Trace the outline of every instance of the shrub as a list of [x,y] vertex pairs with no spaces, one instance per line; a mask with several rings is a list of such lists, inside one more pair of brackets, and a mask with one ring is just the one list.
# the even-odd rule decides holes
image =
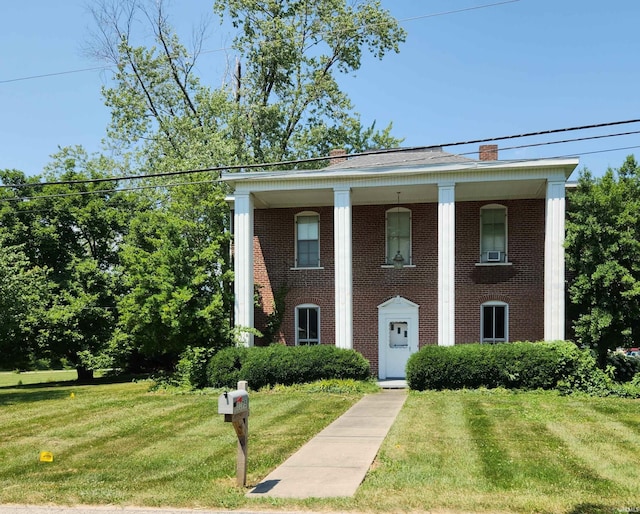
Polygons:
[[[536,343],[519,342],[492,345],[484,344],[474,344],[458,345],[450,347],[426,346],[410,357],[407,367],[407,380],[410,388],[419,390],[430,389],[449,389],[486,387],[493,388],[498,387],[532,389],[551,389],[557,387],[558,383],[567,380],[581,370],[584,372],[592,365],[579,362],[583,353],[571,342]],[[584,383],[576,378],[573,382],[577,386]]]
[[204,388],[207,383],[207,365],[215,350],[210,348],[188,346],[181,355],[176,367],[176,370],[173,378],[179,386],[190,388]]
[[212,357],[207,366],[207,385],[215,387],[235,387],[238,381],[241,380],[241,372],[242,364],[246,359],[246,355],[249,349],[245,347],[242,346],[238,347],[231,347],[221,350]]
[[337,348],[331,345],[303,346],[291,347],[277,344],[267,347],[239,348],[230,348],[222,350],[211,359],[208,366],[209,384],[215,387],[235,387],[238,380],[247,380],[251,388],[258,389],[265,386],[298,384],[327,379],[346,379],[363,380],[370,377],[369,362],[359,352]]
[[607,362],[608,365],[613,367],[614,373],[613,377],[617,382],[621,382],[623,383],[631,381],[636,374],[640,372],[640,357],[628,356],[622,353],[613,353],[608,355]]

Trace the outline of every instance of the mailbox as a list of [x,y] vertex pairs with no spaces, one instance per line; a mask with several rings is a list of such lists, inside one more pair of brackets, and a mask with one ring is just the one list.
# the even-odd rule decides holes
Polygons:
[[241,390],[236,390],[234,391],[226,392],[220,395],[218,401],[218,414],[233,415],[248,412],[249,408],[249,400],[247,391]]
[[236,470],[237,485],[240,487],[246,487],[246,470],[248,446],[248,430],[249,400],[246,381],[238,381],[238,390],[226,392],[220,395],[218,401],[218,414],[224,414],[224,421],[232,423],[238,439],[238,448]]

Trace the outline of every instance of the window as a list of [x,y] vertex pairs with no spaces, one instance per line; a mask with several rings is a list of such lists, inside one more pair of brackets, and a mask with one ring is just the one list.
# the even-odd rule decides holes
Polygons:
[[301,305],[296,308],[296,325],[297,329],[296,334],[296,345],[310,345],[319,344],[320,340],[319,335],[319,307],[315,305]]
[[307,267],[320,267],[319,250],[319,215],[316,213],[301,213],[296,216],[296,267],[306,268]]
[[506,210],[505,206],[495,205],[489,205],[481,208],[481,262],[507,262],[506,255],[507,249]]
[[403,258],[405,265],[411,264],[411,210],[404,208],[397,207],[387,211],[386,216],[386,264],[393,264],[398,251]]
[[508,341],[508,304],[501,302],[488,302],[481,305],[481,342],[493,343],[498,342],[504,342]]

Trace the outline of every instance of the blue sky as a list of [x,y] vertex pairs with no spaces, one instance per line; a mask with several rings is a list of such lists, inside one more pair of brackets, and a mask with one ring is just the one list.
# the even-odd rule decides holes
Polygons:
[[[400,21],[409,34],[399,54],[388,54],[382,61],[367,57],[357,74],[340,79],[364,121],[382,127],[393,121],[394,135],[406,138],[402,146],[424,146],[640,118],[640,40],[637,36],[640,8],[638,0],[521,0],[449,14],[437,14],[496,3],[501,0],[382,0],[382,4]],[[109,70],[97,70],[25,80],[14,79],[100,66],[83,52],[93,23],[85,0],[24,0],[20,2],[4,2],[0,8],[0,114],[0,168],[15,168],[30,174],[39,173],[59,146],[82,144],[90,152],[99,151],[109,115],[99,90],[109,79]],[[640,148],[601,152],[616,148],[640,146],[640,134],[584,142],[500,151],[500,159],[517,159],[579,154],[581,165],[600,175],[608,166],[618,167],[629,152],[640,156]],[[188,40],[191,24],[211,14],[212,0],[172,0],[173,22]],[[199,66],[202,75],[214,88],[221,82],[227,59],[236,59],[231,50],[222,50],[202,54]],[[609,128],[500,142],[500,147],[640,130],[640,123]],[[204,50],[228,49],[233,34],[213,20]],[[466,147],[451,147],[444,150],[459,153],[477,150],[477,143]]]

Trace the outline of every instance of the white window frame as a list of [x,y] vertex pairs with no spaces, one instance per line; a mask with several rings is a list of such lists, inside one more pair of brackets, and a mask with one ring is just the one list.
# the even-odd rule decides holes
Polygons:
[[[480,245],[480,262],[484,264],[503,264],[507,263],[508,249],[508,210],[506,206],[499,204],[489,204],[481,207],[479,220],[480,230],[479,247]],[[483,248],[483,212],[488,210],[500,210],[504,211],[504,250],[488,249]],[[488,261],[488,252],[499,251],[503,253],[500,257],[498,261]]]
[[[321,310],[319,306],[315,304],[301,304],[296,306],[295,311],[295,342],[296,346],[303,345],[317,345],[321,344]],[[303,309],[307,310],[310,309],[314,309],[317,314],[317,339],[312,339],[308,338],[303,340],[300,339],[299,335],[299,331],[300,311]],[[307,326],[307,332],[308,330],[308,324]]]
[[396,248],[389,248],[390,239],[389,214],[392,214],[400,212],[404,212],[409,214],[409,234],[408,255],[401,255],[405,258],[404,266],[409,266],[413,265],[412,256],[412,210],[404,207],[393,207],[385,211],[385,265],[394,265],[393,258],[396,254],[398,249],[396,244]]
[[[509,342],[509,306],[507,303],[500,301],[489,301],[481,304],[480,309],[480,343],[490,343]],[[485,307],[504,307],[504,338],[489,338],[485,339],[484,336],[485,321],[484,312]],[[495,325],[492,332],[495,337]],[[495,323],[495,313],[493,317]]]
[[[320,268],[320,216],[318,212],[312,211],[304,211],[296,214],[294,221],[294,239],[295,264],[295,268],[310,269]],[[298,252],[298,219],[301,217],[317,217],[317,231],[318,235],[317,242],[317,264],[314,266],[300,265],[299,261]]]

